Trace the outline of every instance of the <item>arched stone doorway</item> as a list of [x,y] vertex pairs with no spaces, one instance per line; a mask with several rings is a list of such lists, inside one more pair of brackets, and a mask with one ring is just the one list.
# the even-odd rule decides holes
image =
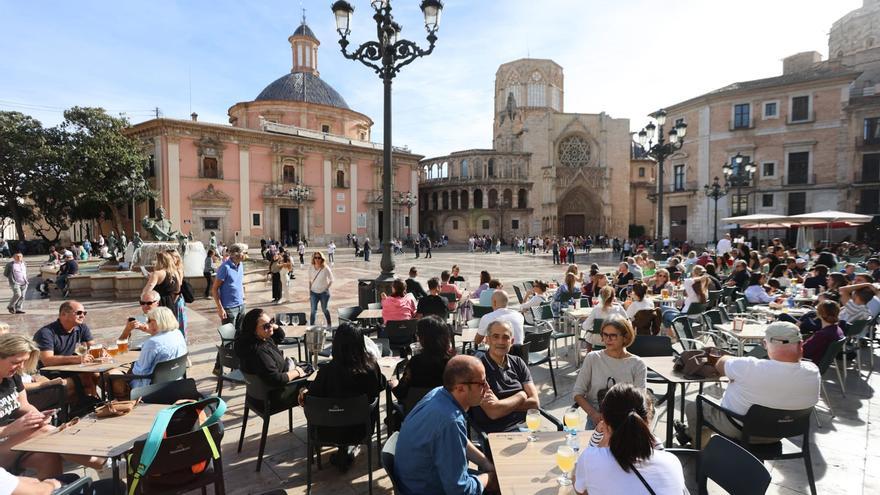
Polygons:
[[558,221],[557,232],[564,236],[595,235],[603,233],[602,222],[603,214],[601,210],[600,202],[596,196],[581,185],[568,191],[558,203]]

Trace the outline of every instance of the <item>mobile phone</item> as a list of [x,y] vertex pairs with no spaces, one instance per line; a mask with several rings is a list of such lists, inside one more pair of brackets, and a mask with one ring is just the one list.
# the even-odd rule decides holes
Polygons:
[[136,318],[134,317],[129,317],[128,316],[127,321],[130,322],[136,321]]

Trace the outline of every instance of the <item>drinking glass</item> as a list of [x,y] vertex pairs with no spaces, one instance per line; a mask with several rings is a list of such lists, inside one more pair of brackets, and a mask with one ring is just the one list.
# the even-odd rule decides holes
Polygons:
[[89,347],[88,351],[95,360],[100,359],[103,355],[103,345],[99,344],[94,345]]
[[562,445],[557,448],[556,455],[556,462],[563,475],[557,478],[559,485],[564,486],[568,486],[572,484],[569,474],[574,468],[577,457],[575,451],[570,447],[566,445]]
[[113,358],[119,353],[118,345],[114,344],[107,346],[107,351],[111,358],[110,361],[113,362]]
[[129,348],[129,341],[126,339],[119,339],[115,342],[118,348],[118,353],[120,354],[124,354],[128,352]]
[[530,434],[527,441],[533,442],[538,440],[538,438],[535,434],[539,428],[541,423],[541,417],[540,413],[538,409],[529,409],[526,416],[526,424]]
[[577,408],[569,408],[564,415],[564,425],[568,428],[577,431],[580,427],[580,416],[579,412]]
[[80,358],[80,366],[85,366],[84,358],[87,353],[88,355],[88,346],[84,343],[78,343],[75,348],[75,352]]

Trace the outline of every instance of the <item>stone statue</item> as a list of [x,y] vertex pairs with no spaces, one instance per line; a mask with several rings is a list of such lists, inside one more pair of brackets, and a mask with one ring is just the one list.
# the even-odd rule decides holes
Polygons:
[[143,245],[143,240],[142,240],[138,231],[133,232],[132,244],[134,249],[136,250],[141,247],[142,243]]
[[213,249],[215,253],[218,253],[218,248],[217,239],[215,233],[216,232],[210,231],[209,249]]
[[165,212],[164,208],[160,206],[156,211],[156,218],[152,219],[148,217],[142,218],[142,226],[155,237],[156,241],[170,241],[179,240],[181,237],[186,238],[178,231],[174,230],[171,221],[165,218]]
[[128,242],[126,234],[124,229],[122,229],[120,235],[120,239],[119,243],[121,252],[125,250],[128,244]]
[[107,240],[107,244],[108,252],[111,258],[116,259],[117,244],[117,240],[114,231],[111,231]]
[[193,242],[194,238],[191,230],[187,235],[187,240],[191,242],[192,240]]

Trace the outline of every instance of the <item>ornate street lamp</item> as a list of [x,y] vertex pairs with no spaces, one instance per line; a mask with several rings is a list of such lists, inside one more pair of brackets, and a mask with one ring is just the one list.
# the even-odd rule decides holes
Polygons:
[[716,176],[711,185],[704,185],[704,191],[707,197],[714,200],[714,227],[713,242],[717,247],[718,238],[717,234],[718,216],[718,200],[728,194],[729,189],[729,185],[727,182],[723,187],[719,182],[719,177]]
[[[638,133],[639,143],[646,151],[647,155],[658,162],[657,186],[658,212],[657,232],[656,236],[662,248],[663,232],[664,163],[664,161],[682,147],[687,130],[687,124],[683,122],[678,123],[673,129],[669,130],[668,135],[664,135],[664,130],[667,114],[665,110],[661,109],[650,116],[656,120],[656,125],[652,122],[648,124]],[[657,140],[654,144],[655,130]]]
[[[301,206],[302,202],[308,200],[311,196],[311,189],[301,184],[299,180],[297,180],[295,187],[289,189],[284,193],[297,203],[297,210],[301,212]],[[300,239],[303,239],[302,227],[304,214],[302,215],[298,215],[298,221],[299,225],[297,227],[299,230],[298,234]]]
[[374,11],[373,18],[376,22],[378,40],[365,42],[352,52],[346,51],[349,44],[348,37],[351,32],[351,19],[354,9],[346,0],[338,0],[331,7],[336,19],[337,31],[340,36],[341,51],[345,58],[358,61],[373,69],[384,83],[384,135],[383,170],[383,212],[382,238],[383,245],[380,280],[389,280],[393,278],[395,265],[391,253],[392,169],[391,83],[402,67],[411,63],[416,59],[431,54],[437,39],[435,34],[438,28],[443,5],[440,0],[422,0],[420,7],[423,13],[429,46],[426,50],[421,48],[411,41],[398,38],[402,28],[395,22],[391,13],[391,0],[372,0],[371,5]]
[[[733,215],[738,216],[748,214],[748,201],[746,201],[746,206],[745,211],[742,211],[742,187],[750,187],[753,174],[757,169],[756,164],[749,158],[747,162],[745,157],[738,152],[729,163],[725,163],[722,168],[725,177],[726,183],[729,187],[736,187],[737,191],[735,200],[736,210]],[[739,233],[739,223],[736,231]]]
[[411,211],[412,207],[416,205],[417,201],[417,195],[410,191],[401,194],[398,201],[401,206],[405,206],[407,208],[409,224],[407,230],[408,238],[411,238],[411,223],[412,225]]

